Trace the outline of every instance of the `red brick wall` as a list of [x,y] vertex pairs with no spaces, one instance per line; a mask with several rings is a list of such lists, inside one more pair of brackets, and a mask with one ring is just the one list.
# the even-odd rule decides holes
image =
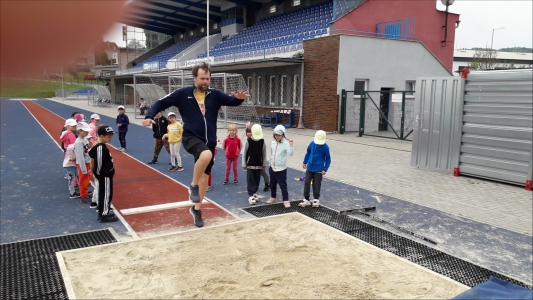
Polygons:
[[338,119],[339,97],[337,92],[340,35],[307,40],[303,41],[304,56],[305,60],[304,65],[303,109],[302,119],[305,128],[310,129],[323,130],[329,132],[338,131]]

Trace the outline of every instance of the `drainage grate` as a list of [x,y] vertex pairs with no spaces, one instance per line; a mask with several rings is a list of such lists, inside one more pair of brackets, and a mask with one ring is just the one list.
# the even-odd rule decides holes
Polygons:
[[117,241],[110,231],[106,230],[101,230],[69,235],[4,244],[0,244],[1,262],[0,272],[1,292],[1,299],[68,299],[66,288],[64,284],[55,252],[75,249],[117,242]]
[[257,217],[262,217],[297,212],[323,223],[373,245],[454,280],[470,287],[483,283],[493,276],[514,284],[527,288],[532,289],[532,286],[476,265],[404,237],[356,219],[341,215],[336,211],[322,206],[318,208],[302,208],[298,207],[298,201],[293,201],[290,208],[286,209],[282,204],[265,205],[243,208],[243,210]]

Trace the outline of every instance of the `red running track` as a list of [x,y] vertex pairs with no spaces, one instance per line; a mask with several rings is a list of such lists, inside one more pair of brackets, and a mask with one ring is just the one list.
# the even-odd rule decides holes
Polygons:
[[[188,190],[185,186],[123,153],[108,145],[115,164],[116,171],[114,179],[114,193],[112,202],[116,213],[120,213],[121,210],[140,207],[184,201],[188,201]],[[141,237],[196,228],[193,223],[192,217],[189,213],[190,206],[133,214],[120,214],[134,231]],[[21,101],[57,144],[60,145],[60,130],[66,121],[52,112],[32,101]],[[236,220],[234,216],[213,203],[208,203],[201,206],[206,227],[211,225],[229,222]],[[95,223],[97,217],[95,212]]]

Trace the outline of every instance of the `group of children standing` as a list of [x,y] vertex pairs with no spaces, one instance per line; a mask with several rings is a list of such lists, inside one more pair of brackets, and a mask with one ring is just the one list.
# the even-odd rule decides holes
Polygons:
[[[119,221],[110,206],[113,192],[113,187],[112,180],[115,172],[113,160],[106,144],[110,142],[114,133],[113,127],[102,125],[98,126],[100,119],[99,115],[95,114],[91,115],[90,122],[87,123],[83,114],[75,112],[66,121],[61,135],[62,147],[64,151],[64,157],[63,166],[66,172],[65,177],[68,181],[68,187],[71,198],[81,198],[80,203],[89,204],[91,208],[95,208],[98,213],[98,221],[102,223]],[[91,181],[94,188],[93,194],[88,191]]]
[[[282,125],[277,125],[273,131],[273,139],[270,145],[270,156],[267,161],[267,145],[263,137],[263,132],[260,124],[246,126],[246,138],[241,148],[241,142],[237,135],[237,126],[233,124],[228,127],[228,135],[222,143],[222,147],[226,154],[226,170],[224,184],[228,184],[231,169],[233,165],[234,184],[238,184],[237,158],[242,149],[242,167],[246,172],[247,191],[249,204],[254,205],[260,200],[256,194],[259,188],[261,176],[263,176],[265,181],[264,191],[270,190],[271,196],[266,202],[270,204],[277,202],[277,185],[281,190],[283,204],[286,208],[290,207],[287,185],[287,164],[288,156],[294,156],[294,141],[286,138],[286,128]],[[304,186],[304,200],[298,205],[302,207],[310,206],[320,207],[319,201],[322,178],[327,172],[331,162],[329,148],[326,142],[326,133],[320,130],[315,133],[315,138],[309,145],[303,161],[303,167],[306,171]],[[310,191],[311,181],[313,185],[313,199],[310,201]],[[268,174],[265,172],[268,166]]]

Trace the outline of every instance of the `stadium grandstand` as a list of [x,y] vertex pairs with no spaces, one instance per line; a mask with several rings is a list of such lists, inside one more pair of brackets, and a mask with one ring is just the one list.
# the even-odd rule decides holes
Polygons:
[[[135,86],[156,85],[166,93],[191,82],[190,68],[203,61],[208,62],[219,83],[212,82],[212,87],[222,89],[229,93],[235,87],[248,89],[251,96],[246,102],[247,110],[234,113],[245,122],[253,119],[267,126],[282,124],[288,127],[320,128],[329,131],[357,131],[361,112],[359,96],[361,90],[377,92],[372,96],[376,103],[366,108],[367,128],[377,131],[389,131],[391,126],[383,124],[383,111],[393,124],[398,113],[398,95],[394,95],[395,91],[407,91],[410,96],[416,91],[416,78],[422,76],[449,76],[452,70],[455,29],[460,15],[436,9],[437,0],[416,2],[405,0],[385,1],[375,0],[210,0],[175,0],[169,1],[146,0],[130,2],[120,22],[133,27],[169,35],[170,39],[129,62],[128,68],[120,70],[111,78],[110,87],[112,102],[137,107],[140,95]],[[342,89],[352,93],[342,102]],[[150,103],[158,100],[156,96],[147,98],[145,94],[143,99]],[[233,113],[225,111],[219,115],[227,117]],[[411,96],[404,106],[411,107]],[[171,83],[179,78],[180,84]],[[233,82],[226,82],[227,78],[232,78]]]

